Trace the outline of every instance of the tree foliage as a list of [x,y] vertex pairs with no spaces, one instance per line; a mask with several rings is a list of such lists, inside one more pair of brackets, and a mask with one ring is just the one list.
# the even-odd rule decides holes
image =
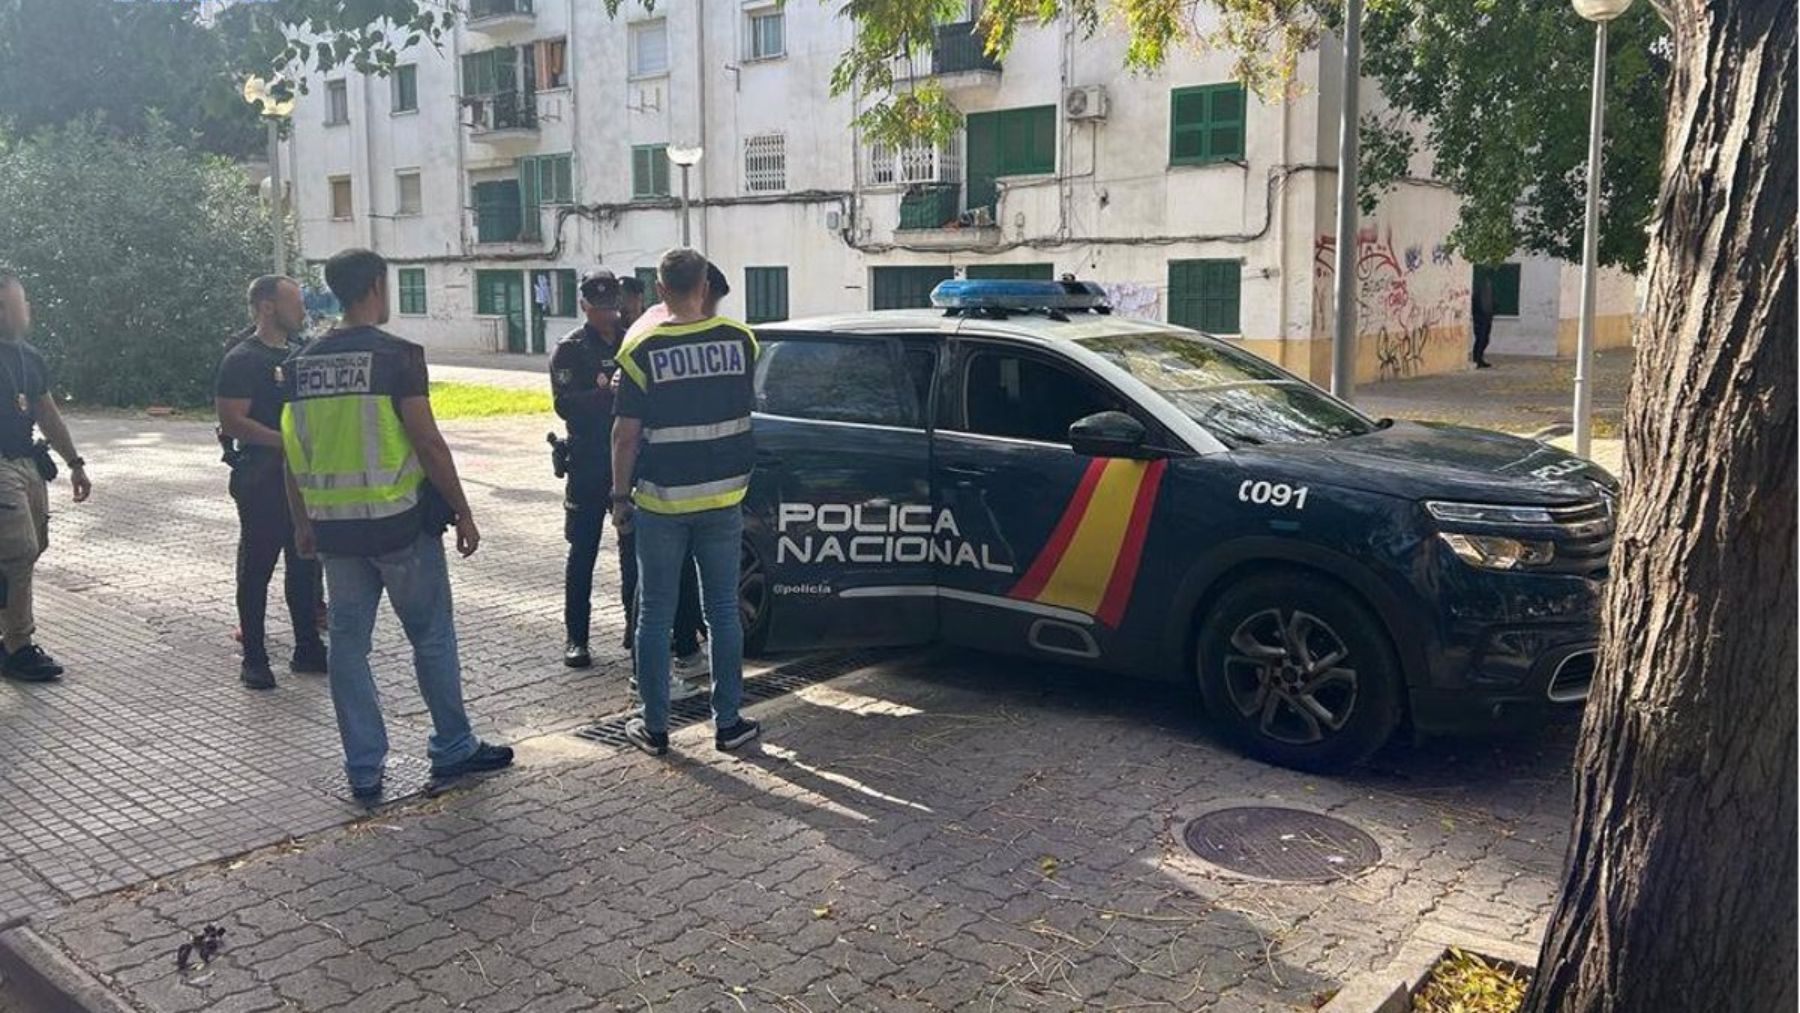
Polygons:
[[141,138],[121,139],[91,119],[44,128],[25,140],[0,139],[0,262],[17,268],[33,303],[32,342],[46,353],[57,389],[81,402],[122,405],[205,403],[225,339],[246,321],[243,291],[249,279],[270,269],[268,215],[239,168],[213,156],[196,155],[172,142],[173,129],[152,119]]
[[251,54],[236,27],[241,18],[224,18],[214,27],[197,22],[193,4],[121,3],[114,0],[0,0],[0,122],[20,135],[90,117],[121,136],[142,134],[153,119],[167,124],[181,141],[211,152],[239,157],[260,152],[264,137],[256,115],[238,96],[239,76],[233,70]]
[[[1462,200],[1461,217],[1449,240],[1470,259],[1481,263],[1503,260],[1519,248],[1572,261],[1581,260],[1594,31],[1564,0],[1429,0],[1420,3],[1385,0],[1372,6],[1365,23],[1365,70],[1396,109],[1421,126],[1435,177],[1449,184]],[[1640,4],[1610,26],[1599,261],[1638,272],[1644,266],[1650,216],[1658,188],[1669,72],[1667,31],[1648,4]],[[1403,120],[1364,117],[1365,204],[1402,174],[1415,149],[1415,136]]]

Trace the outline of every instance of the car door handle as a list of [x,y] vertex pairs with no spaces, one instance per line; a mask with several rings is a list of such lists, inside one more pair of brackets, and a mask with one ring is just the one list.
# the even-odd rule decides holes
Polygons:
[[974,466],[944,465],[943,469],[946,473],[957,476],[971,478],[986,477],[989,473],[984,469]]

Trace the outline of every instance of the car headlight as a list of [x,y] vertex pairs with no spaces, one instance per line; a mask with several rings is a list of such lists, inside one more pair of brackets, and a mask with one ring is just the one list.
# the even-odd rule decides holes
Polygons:
[[1464,562],[1481,568],[1499,570],[1515,570],[1546,565],[1554,559],[1554,546],[1551,542],[1519,539],[1510,537],[1441,532],[1438,537]]
[[1499,524],[1548,524],[1554,521],[1548,508],[1535,506],[1496,505],[1437,501],[1427,501],[1424,505],[1432,517],[1439,521],[1458,523]]

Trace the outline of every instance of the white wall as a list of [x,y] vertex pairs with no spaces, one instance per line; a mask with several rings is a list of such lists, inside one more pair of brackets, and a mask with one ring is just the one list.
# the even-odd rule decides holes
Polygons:
[[[621,275],[652,264],[681,234],[674,201],[632,201],[631,147],[648,143],[705,147],[691,184],[693,243],[725,268],[738,290],[726,310],[743,314],[743,267],[786,266],[790,312],[796,317],[869,308],[871,269],[882,266],[1041,263],[1108,285],[1126,313],[1165,318],[1169,261],[1196,257],[1242,260],[1241,335],[1257,351],[1326,336],[1320,315],[1320,243],[1334,232],[1337,51],[1331,42],[1301,60],[1295,99],[1271,104],[1249,96],[1244,159],[1201,166],[1169,165],[1170,92],[1174,88],[1231,81],[1230,59],[1220,53],[1180,51],[1155,75],[1122,72],[1125,41],[1115,27],[1087,40],[1061,22],[1022,30],[997,79],[951,79],[951,96],[965,113],[1059,104],[1068,87],[1105,84],[1111,113],[1101,122],[1058,119],[1057,174],[1001,179],[995,230],[897,230],[901,188],[867,186],[852,99],[827,95],[830,70],[851,38],[849,22],[827,4],[786,4],[786,56],[746,61],[747,3],[735,0],[658,5],[669,26],[670,73],[641,81],[629,77],[628,25],[649,16],[633,2],[613,21],[592,0],[539,0],[532,24],[504,29],[456,28],[442,52],[423,44],[403,58],[418,63],[420,110],[392,114],[389,81],[350,74],[350,126],[324,127],[324,82],[318,79],[295,113],[294,167],[304,254],[315,262],[348,245],[373,245],[397,264],[427,269],[428,314],[394,318],[396,332],[441,348],[496,348],[502,342],[500,321],[475,316],[475,270],[610,267]],[[524,139],[492,144],[469,135],[456,94],[461,53],[567,35],[571,88],[539,94],[539,131]],[[1408,299],[1374,307],[1367,320],[1378,328],[1443,317],[1458,285],[1468,287],[1468,265],[1433,258],[1455,215],[1447,191],[1411,186],[1392,194],[1370,224],[1378,241],[1391,243]],[[476,244],[468,208],[472,178],[510,176],[520,155],[572,152],[577,202],[595,211],[568,217],[558,236],[555,210],[546,209],[542,243]],[[784,134],[787,195],[774,204],[744,188],[743,141],[771,130]],[[394,219],[397,168],[421,170],[425,208],[420,216]],[[328,176],[352,175],[357,213],[351,222],[330,221]],[[551,320],[550,341],[575,321]],[[679,194],[679,170],[671,166],[671,190]]]

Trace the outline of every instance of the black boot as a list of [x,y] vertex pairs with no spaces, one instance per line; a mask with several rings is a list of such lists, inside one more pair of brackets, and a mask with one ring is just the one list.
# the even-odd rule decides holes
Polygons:
[[587,644],[573,641],[569,641],[566,645],[563,658],[565,666],[574,669],[585,669],[591,667],[592,663],[591,655]]

